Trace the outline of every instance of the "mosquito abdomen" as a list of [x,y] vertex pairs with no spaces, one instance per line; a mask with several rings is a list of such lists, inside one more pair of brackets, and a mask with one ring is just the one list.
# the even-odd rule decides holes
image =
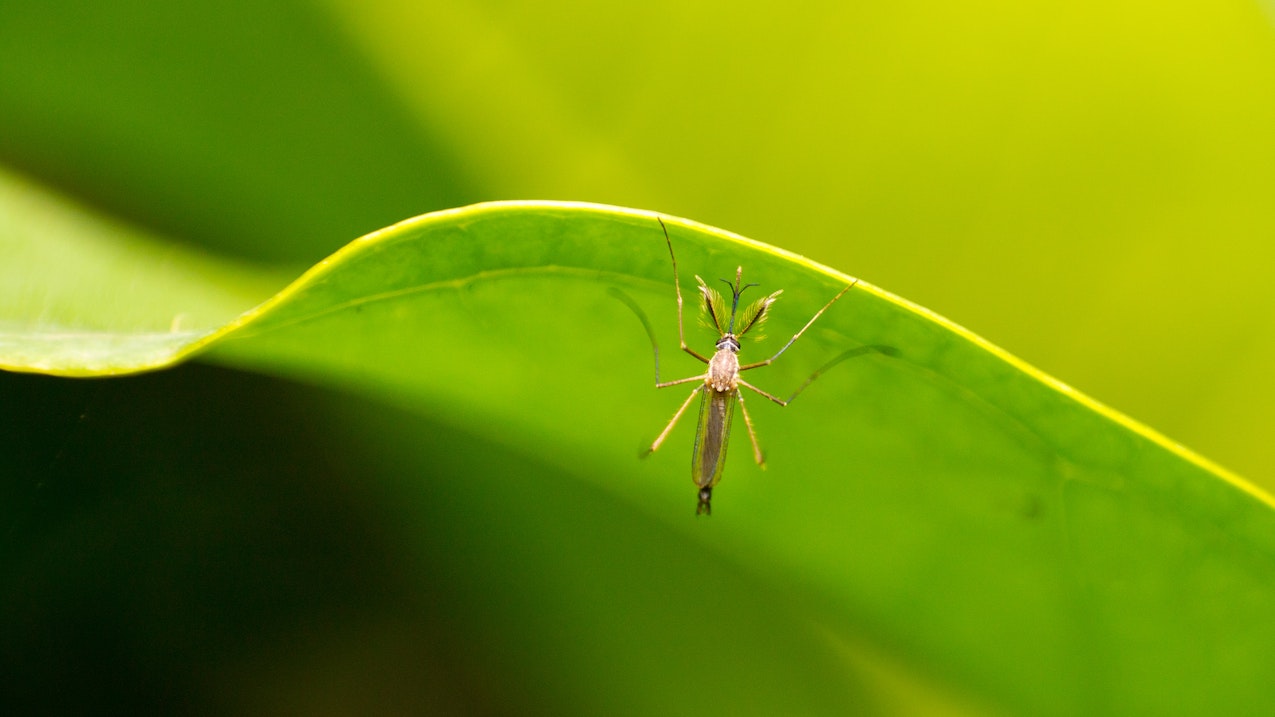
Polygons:
[[699,490],[698,497],[698,502],[696,512],[697,515],[711,515],[711,505],[712,487],[704,487]]
[[735,390],[719,391],[707,386],[701,401],[701,408],[692,465],[692,478],[700,488],[712,488],[720,479],[723,471],[728,443],[730,426],[735,404]]

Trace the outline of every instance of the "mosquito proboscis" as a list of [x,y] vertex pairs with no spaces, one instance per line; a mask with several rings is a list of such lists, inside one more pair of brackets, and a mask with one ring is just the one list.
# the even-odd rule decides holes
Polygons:
[[757,464],[765,468],[765,459],[740,389],[745,388],[783,407],[787,406],[824,372],[846,359],[872,352],[896,355],[894,348],[883,346],[860,346],[841,353],[817,369],[788,398],[782,398],[756,387],[741,377],[742,372],[770,365],[788,350],[814,323],[818,318],[858,283],[857,278],[842,289],[810,318],[778,351],[765,360],[741,364],[738,357],[742,337],[765,321],[773,304],[783,291],[776,291],[740,308],[740,297],[745,290],[758,284],[742,284],[742,266],[737,268],[734,282],[722,279],[732,291],[728,317],[723,296],[696,275],[702,308],[708,322],[719,334],[712,357],[705,356],[688,345],[685,338],[683,303],[676,257],[668,231],[662,219],[657,219],[664,233],[672,265],[677,303],[680,350],[707,365],[704,373],[669,381],[661,381],[658,343],[649,322],[636,303],[621,293],[617,293],[638,315],[651,340],[655,363],[655,387],[662,388],[693,383],[697,384],[644,454],[649,455],[660,447],[697,396],[701,399],[692,462],[692,478],[698,489],[697,514],[711,515],[712,490],[722,477],[734,410],[737,403],[743,416]]

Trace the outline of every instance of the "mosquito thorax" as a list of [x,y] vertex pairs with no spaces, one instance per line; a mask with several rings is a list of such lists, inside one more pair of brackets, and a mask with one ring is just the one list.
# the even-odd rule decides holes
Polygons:
[[705,381],[707,385],[717,392],[721,393],[736,390],[739,378],[739,361],[737,355],[741,345],[733,335],[725,334],[716,344],[717,349],[709,361]]

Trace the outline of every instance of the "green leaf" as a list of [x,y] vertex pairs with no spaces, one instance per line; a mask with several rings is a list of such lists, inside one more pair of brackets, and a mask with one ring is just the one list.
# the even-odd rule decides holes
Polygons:
[[287,283],[283,275],[171,245],[119,223],[107,220],[46,192],[20,177],[0,171],[0,368],[68,375],[104,375],[157,367],[171,363],[200,345],[200,341]]
[[[1275,686],[1265,677],[1275,657],[1275,523],[1270,496],[1033,369],[948,321],[860,281],[774,365],[748,375],[753,384],[784,396],[827,360],[854,345],[885,345],[898,354],[861,356],[822,376],[787,410],[747,396],[770,470],[754,467],[740,426],[711,519],[694,519],[694,488],[687,479],[692,427],[687,421],[650,460],[636,459],[691,389],[652,389],[652,356],[642,324],[612,292],[618,287],[644,309],[661,341],[663,379],[697,375],[703,365],[676,351],[677,323],[668,254],[654,213],[592,205],[507,201],[424,215],[357,240],[254,309],[249,290],[219,293],[230,275],[183,263],[170,287],[120,299],[127,307],[94,308],[104,288],[158,282],[163,256],[120,244],[130,267],[113,267],[88,284],[65,252],[46,252],[37,241],[14,242],[24,254],[22,301],[6,300],[1,363],[11,368],[74,376],[159,369],[189,356],[353,391],[533,457],[591,493],[583,500],[557,484],[502,480],[479,460],[450,472],[478,502],[451,520],[483,526],[494,520],[525,539],[575,545],[597,541],[630,567],[659,530],[663,558],[676,561],[677,546],[721,559],[790,620],[805,621],[847,656],[817,658],[825,708],[841,692],[835,677],[870,662],[874,682],[960,693],[992,708],[1030,714],[1236,712],[1271,703]],[[745,347],[743,359],[767,357],[852,278],[794,255],[707,226],[665,217],[684,280],[691,274],[730,276],[737,265],[766,292],[785,291],[769,318],[770,339]],[[664,574],[700,621],[713,623],[720,579],[702,584],[702,574],[680,562]],[[743,620],[727,623],[759,653],[777,639],[784,665],[810,645]],[[634,649],[636,684],[653,674],[660,649],[639,645],[642,635],[614,636],[597,626],[616,649]],[[188,331],[160,331],[184,298],[211,309]],[[707,352],[714,336],[688,322],[688,342]],[[556,564],[566,582],[588,584],[587,568]],[[527,501],[553,502],[551,524],[532,517]],[[499,556],[486,553],[476,570],[507,571]],[[628,571],[602,570],[602,585],[620,587]],[[591,674],[587,654],[559,663]],[[512,572],[534,588],[549,578]],[[618,705],[590,690],[599,710]],[[237,285],[263,287],[260,276]]]

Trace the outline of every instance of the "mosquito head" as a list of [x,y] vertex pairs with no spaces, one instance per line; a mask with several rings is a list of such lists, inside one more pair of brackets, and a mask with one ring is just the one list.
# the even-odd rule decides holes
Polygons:
[[734,333],[734,325],[740,298],[743,291],[750,287],[759,286],[759,284],[753,283],[745,285],[741,285],[742,279],[742,266],[737,268],[737,273],[735,281],[733,285],[729,280],[721,279],[731,289],[733,296],[729,326],[727,330],[728,335]]
[[712,487],[700,488],[698,495],[698,503],[696,511],[696,515],[711,515],[711,503]]
[[739,340],[732,334],[724,334],[715,344],[717,350],[728,349],[734,353],[738,353],[741,347]]

